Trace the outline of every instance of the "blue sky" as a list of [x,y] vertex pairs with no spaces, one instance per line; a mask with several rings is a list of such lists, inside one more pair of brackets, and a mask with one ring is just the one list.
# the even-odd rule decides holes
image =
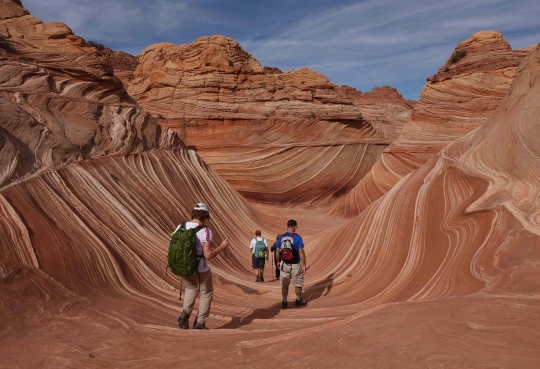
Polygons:
[[427,77],[435,73],[446,61],[458,43],[480,30],[491,29],[501,32],[514,49],[540,43],[540,0],[507,1],[499,0],[454,0],[450,1],[422,0],[379,0],[373,1],[331,0],[182,0],[22,0],[25,7],[35,16],[46,22],[59,21],[68,24],[74,32],[88,40],[100,42],[109,47],[136,55],[147,46],[164,41],[180,44],[189,43],[201,36],[219,34],[233,38],[265,66],[271,66],[286,70],[307,67],[326,75],[331,81],[339,85],[346,84],[366,92],[377,86],[389,85],[396,88],[406,98],[417,100]]

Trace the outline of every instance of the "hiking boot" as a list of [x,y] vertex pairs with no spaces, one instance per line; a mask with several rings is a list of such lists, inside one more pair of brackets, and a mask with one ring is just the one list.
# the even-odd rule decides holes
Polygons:
[[264,282],[264,278],[262,275],[260,278],[260,282]]
[[306,304],[306,302],[302,299],[298,300],[297,298],[295,301],[295,306],[298,307],[305,306]]
[[282,301],[281,308],[282,309],[287,309],[288,303],[287,301]]
[[178,323],[180,328],[185,329],[189,329],[189,320],[190,314],[186,312],[188,311],[183,310],[178,318]]
[[260,278],[258,275],[255,282],[260,282]]
[[210,329],[205,326],[205,323],[201,324],[197,322],[196,325],[195,323],[192,329],[197,330],[207,330]]

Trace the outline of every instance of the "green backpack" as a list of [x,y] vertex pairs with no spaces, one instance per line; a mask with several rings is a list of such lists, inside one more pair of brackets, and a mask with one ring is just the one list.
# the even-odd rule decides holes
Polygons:
[[197,254],[195,238],[196,233],[203,227],[200,225],[187,231],[185,222],[172,233],[168,253],[168,266],[174,274],[181,276],[191,276],[198,270],[199,260],[205,256]]

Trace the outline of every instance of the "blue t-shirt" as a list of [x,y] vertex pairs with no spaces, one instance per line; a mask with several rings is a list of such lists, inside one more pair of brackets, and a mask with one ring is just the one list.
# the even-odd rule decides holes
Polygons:
[[292,236],[293,241],[293,245],[296,250],[296,254],[295,259],[291,262],[294,263],[299,263],[300,259],[299,250],[304,248],[302,237],[296,233],[286,232],[285,234],[280,236],[276,243],[276,247],[280,249],[281,247],[282,236]]

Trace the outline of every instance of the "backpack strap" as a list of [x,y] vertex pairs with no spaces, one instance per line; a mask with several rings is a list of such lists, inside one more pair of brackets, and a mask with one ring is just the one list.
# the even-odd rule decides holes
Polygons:
[[[207,225],[200,224],[194,228],[192,228],[194,232],[195,237],[197,233]],[[205,259],[204,254],[200,255],[197,255],[198,258]],[[200,276],[199,277],[200,279]]]
[[178,232],[182,229],[185,229],[186,222],[184,222],[177,226],[177,227],[171,234],[171,236]]

